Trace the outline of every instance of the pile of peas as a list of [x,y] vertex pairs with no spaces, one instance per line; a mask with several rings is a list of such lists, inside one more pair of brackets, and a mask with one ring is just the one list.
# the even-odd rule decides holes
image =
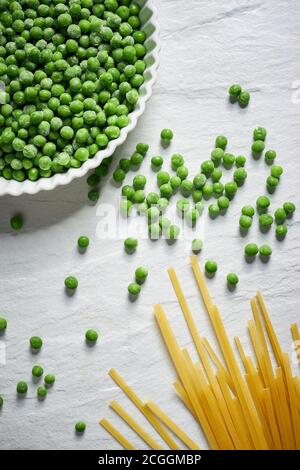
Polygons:
[[[78,168],[87,160],[106,147],[110,140],[118,138],[122,128],[127,126],[130,112],[134,110],[139,97],[139,88],[143,84],[146,65],[144,59],[146,52],[144,44],[147,35],[140,30],[141,24],[139,17],[140,7],[131,0],[0,0],[0,81],[6,86],[0,110],[0,176],[8,180],[12,179],[21,182],[27,179],[34,181],[41,177],[47,178],[57,173],[64,173],[70,168]],[[95,200],[98,194],[91,194]]]

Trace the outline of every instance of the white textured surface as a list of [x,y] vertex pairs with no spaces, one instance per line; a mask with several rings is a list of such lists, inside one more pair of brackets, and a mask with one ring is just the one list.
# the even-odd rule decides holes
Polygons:
[[[0,365],[0,392],[7,400],[0,414],[0,448],[7,448],[70,448],[111,449],[120,447],[97,425],[98,418],[108,417],[125,432],[127,427],[108,409],[108,399],[117,398],[128,410],[133,408],[106,375],[110,367],[116,367],[142,396],[154,399],[205,446],[198,428],[176,398],[171,386],[175,373],[168,359],[153,318],[152,303],[163,302],[184,345],[191,344],[166,273],[166,268],[172,263],[177,269],[203,334],[211,337],[210,327],[197,295],[188,264],[189,244],[182,240],[170,247],[164,242],[142,241],[135,256],[124,255],[121,240],[100,241],[96,236],[97,217],[95,207],[89,206],[86,199],[87,187],[83,178],[53,192],[18,198],[7,197],[0,199],[1,301],[0,313],[8,318],[9,327],[1,342],[6,344],[7,365]],[[257,124],[268,128],[267,147],[276,149],[286,172],[272,200],[272,209],[291,199],[300,207],[299,184],[300,175],[299,144],[300,103],[293,103],[293,83],[300,80],[300,5],[298,1],[207,1],[191,0],[187,3],[180,0],[156,0],[162,34],[162,51],[158,82],[146,113],[117,156],[128,156],[137,141],[148,141],[152,147],[141,171],[150,177],[149,162],[151,155],[159,152],[167,157],[175,151],[184,153],[190,172],[196,172],[201,161],[208,157],[216,134],[228,135],[230,152],[248,154],[248,180],[239,192],[226,217],[209,222],[205,214],[197,227],[204,229],[205,248],[200,259],[215,258],[219,264],[219,273],[209,284],[214,298],[221,308],[226,325],[232,335],[239,334],[246,343],[246,320],[251,316],[248,299],[261,287],[283,345],[290,352],[289,323],[299,320],[299,221],[299,210],[289,224],[289,234],[283,243],[276,242],[273,229],[268,235],[259,234],[255,223],[246,240],[239,236],[238,223],[240,208],[264,192],[264,181],[269,170],[263,160],[256,162],[249,155],[252,130]],[[33,363],[40,363],[57,377],[57,382],[43,403],[37,401],[32,383],[26,399],[16,399],[15,388],[17,380],[29,380]],[[275,249],[268,265],[257,260],[251,265],[246,264],[241,253],[247,239],[269,242]],[[150,273],[139,300],[133,304],[127,300],[126,289],[136,265],[147,264]],[[228,85],[237,81],[251,91],[251,104],[244,110],[227,102],[226,92]],[[62,281],[69,272],[79,277],[79,289],[72,298],[65,295]],[[166,152],[159,147],[159,131],[169,125],[175,132],[174,142]],[[9,218],[16,211],[21,211],[26,217],[24,229],[17,235],[9,231]],[[108,180],[103,186],[101,202],[118,204],[119,192]],[[34,334],[42,335],[45,345],[39,355],[33,357],[28,349],[28,338]],[[224,277],[229,270],[240,274],[240,285],[235,293],[227,293]],[[93,349],[84,344],[84,332],[89,326],[101,331],[101,339]],[[77,236],[84,233],[92,238],[87,254],[79,255],[76,249]],[[80,419],[87,421],[87,432],[80,438],[74,435],[74,423]],[[142,443],[129,431],[127,435],[140,447]]]

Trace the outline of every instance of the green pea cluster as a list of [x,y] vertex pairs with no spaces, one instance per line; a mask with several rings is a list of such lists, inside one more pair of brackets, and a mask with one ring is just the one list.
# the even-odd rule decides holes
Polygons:
[[250,93],[247,91],[242,89],[241,85],[237,84],[233,84],[233,86],[232,84],[228,90],[229,96],[229,97],[232,103],[237,102],[238,102],[241,107],[245,107],[248,106],[250,99]]
[[[16,1],[0,0],[0,80],[5,86],[4,104],[0,105],[0,176],[8,180],[12,179],[21,182],[27,179],[34,181],[41,177],[48,178],[57,173],[64,173],[70,168],[78,168],[87,160],[106,147],[110,140],[118,139],[121,129],[128,125],[130,112],[134,110],[139,98],[139,89],[144,82],[145,60],[146,50],[145,45],[146,35],[141,29],[140,6],[131,0],[104,0],[67,0],[60,2],[53,0],[22,0]],[[91,198],[97,197],[92,193]]]
[[135,271],[135,282],[130,283],[128,286],[128,292],[130,296],[134,298],[138,296],[140,294],[141,290],[141,286],[146,280],[148,276],[148,271],[145,267],[139,266]]

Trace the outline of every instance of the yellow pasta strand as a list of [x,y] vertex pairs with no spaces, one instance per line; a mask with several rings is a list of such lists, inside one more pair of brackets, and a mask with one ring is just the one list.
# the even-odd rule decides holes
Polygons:
[[99,424],[109,433],[114,437],[116,441],[117,441],[122,445],[124,449],[129,450],[138,450],[135,446],[122,435],[108,420],[104,418],[105,419],[100,420]]

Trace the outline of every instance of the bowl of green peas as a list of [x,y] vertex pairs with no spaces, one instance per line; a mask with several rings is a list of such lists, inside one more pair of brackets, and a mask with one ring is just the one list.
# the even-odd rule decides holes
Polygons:
[[150,0],[0,0],[0,194],[20,195],[26,193],[32,194],[67,184],[75,178],[83,176],[91,169],[98,167],[103,159],[111,156],[126,139],[129,132],[134,129],[152,93],[158,66],[159,49],[158,30],[155,11]]

